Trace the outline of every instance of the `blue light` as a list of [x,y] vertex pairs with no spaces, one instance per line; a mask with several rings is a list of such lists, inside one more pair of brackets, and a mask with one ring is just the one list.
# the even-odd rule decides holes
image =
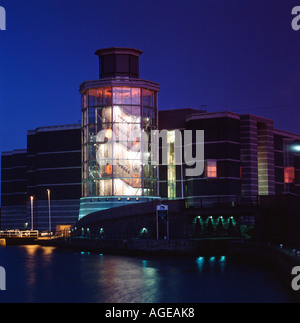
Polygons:
[[297,152],[300,152],[300,145],[296,145],[292,146],[292,149]]
[[198,268],[201,272],[202,271],[204,264],[204,257],[198,257],[196,260],[197,266],[198,264]]

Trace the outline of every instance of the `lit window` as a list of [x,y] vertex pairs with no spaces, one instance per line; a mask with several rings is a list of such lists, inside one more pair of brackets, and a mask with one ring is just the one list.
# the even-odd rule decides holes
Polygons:
[[211,178],[216,178],[217,176],[217,162],[213,160],[208,160],[206,163],[206,177]]
[[294,183],[295,179],[295,171],[294,167],[286,167],[284,170],[284,183]]

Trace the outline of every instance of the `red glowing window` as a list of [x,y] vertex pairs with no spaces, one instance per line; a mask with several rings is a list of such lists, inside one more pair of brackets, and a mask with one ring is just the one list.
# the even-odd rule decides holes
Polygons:
[[294,183],[295,181],[295,171],[294,167],[286,167],[284,170],[284,182],[287,183]]
[[208,160],[206,163],[206,177],[211,178],[216,178],[217,176],[217,162],[212,160]]

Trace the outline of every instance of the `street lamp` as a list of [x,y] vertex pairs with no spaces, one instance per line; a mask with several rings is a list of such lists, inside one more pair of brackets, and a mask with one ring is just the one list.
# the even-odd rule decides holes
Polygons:
[[33,231],[33,203],[34,197],[32,196],[30,196],[31,206],[31,231]]
[[47,189],[48,199],[48,204],[49,220],[49,232],[51,238],[51,213],[50,198],[50,189]]

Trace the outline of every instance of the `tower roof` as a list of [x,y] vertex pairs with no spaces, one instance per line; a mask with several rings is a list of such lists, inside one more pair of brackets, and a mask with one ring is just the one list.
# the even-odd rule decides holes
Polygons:
[[144,52],[135,48],[117,47],[112,47],[108,48],[100,49],[94,53],[99,57],[100,69],[100,79],[107,78],[121,77],[132,78],[139,78],[139,56]]

